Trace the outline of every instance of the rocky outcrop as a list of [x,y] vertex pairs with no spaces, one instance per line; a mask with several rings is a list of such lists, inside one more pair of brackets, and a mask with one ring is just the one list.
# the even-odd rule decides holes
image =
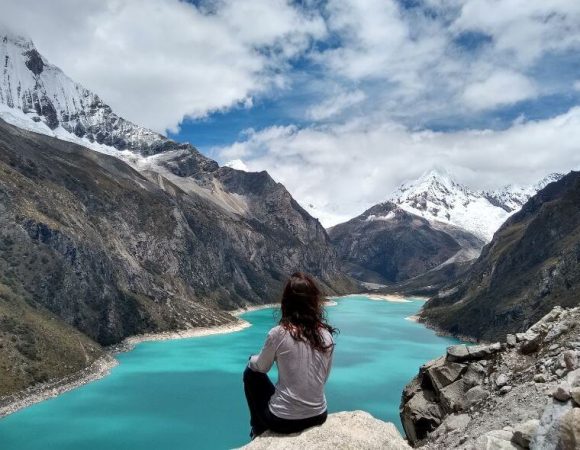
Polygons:
[[497,231],[491,243],[484,248],[481,255],[463,276],[460,282],[447,286],[427,302],[420,316],[423,321],[447,333],[491,341],[501,339],[508,333],[523,332],[555,306],[574,307],[580,304],[580,194],[580,172],[572,172],[559,180],[548,185],[532,198]]
[[508,335],[504,342],[480,345],[458,345],[449,347],[445,356],[429,362],[421,367],[418,375],[403,391],[401,406],[401,419],[409,441],[415,446],[430,449],[506,449],[571,450],[579,448],[580,382],[580,308],[567,309],[556,307],[524,333]]
[[330,414],[326,422],[321,426],[308,429],[300,433],[291,435],[279,435],[269,432],[263,434],[242,448],[249,450],[297,450],[312,449],[325,450],[348,449],[372,450],[376,449],[391,450],[403,450],[411,449],[392,423],[383,422],[362,411],[342,412]]
[[348,272],[357,279],[374,283],[391,283],[400,282],[426,273],[451,260],[459,259],[459,253],[467,253],[476,257],[484,242],[467,232],[450,225],[430,223],[428,220],[408,212],[388,202],[373,207],[347,222],[334,226],[328,230],[331,240]]

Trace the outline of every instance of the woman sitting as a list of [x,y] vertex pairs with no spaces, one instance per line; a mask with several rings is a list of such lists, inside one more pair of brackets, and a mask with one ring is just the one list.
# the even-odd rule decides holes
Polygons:
[[[252,439],[269,429],[277,433],[285,434],[298,432],[310,427],[323,424],[327,416],[327,406],[324,389],[331,368],[334,343],[332,335],[337,331],[325,321],[322,294],[309,275],[299,272],[292,275],[285,285],[281,302],[281,318],[278,325],[270,330],[260,354],[252,356],[244,373],[244,387],[250,413],[251,435]],[[267,374],[275,361],[278,368],[278,381],[274,387]]]

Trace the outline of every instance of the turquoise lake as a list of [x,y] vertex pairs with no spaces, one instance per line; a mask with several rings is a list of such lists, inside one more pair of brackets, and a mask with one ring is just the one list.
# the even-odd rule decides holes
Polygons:
[[[73,450],[222,449],[240,446],[248,442],[249,419],[242,386],[242,373],[249,355],[259,351],[267,332],[275,323],[274,309],[247,312],[242,317],[254,325],[239,332],[180,340],[148,342],[137,345],[131,352],[118,355],[119,365],[106,377],[52,399],[32,406],[0,420],[0,450]],[[401,392],[406,383],[416,374],[421,364],[442,354],[447,346],[458,342],[454,339],[437,336],[434,332],[405,318],[416,313],[423,303],[418,300],[402,303],[370,300],[362,295],[339,298],[336,306],[327,307],[329,321],[339,329],[333,367],[326,389],[329,412],[362,409],[381,419],[393,422],[401,429],[398,413]]]

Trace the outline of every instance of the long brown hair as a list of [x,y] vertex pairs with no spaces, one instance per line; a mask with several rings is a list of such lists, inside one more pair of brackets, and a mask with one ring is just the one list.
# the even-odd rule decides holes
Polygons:
[[323,298],[320,290],[311,276],[302,272],[297,272],[291,275],[284,288],[281,303],[281,314],[280,325],[288,331],[295,340],[308,342],[314,350],[327,351],[333,344],[326,345],[321,332],[324,328],[334,335],[338,331],[327,323],[323,306]]

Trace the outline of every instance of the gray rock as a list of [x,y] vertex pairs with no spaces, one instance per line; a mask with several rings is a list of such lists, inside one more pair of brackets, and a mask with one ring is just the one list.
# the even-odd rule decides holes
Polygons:
[[466,405],[466,396],[465,398],[466,387],[462,380],[458,380],[442,389],[439,395],[442,408],[448,414],[463,411]]
[[474,386],[466,392],[465,396],[466,400],[466,404],[468,407],[473,406],[481,402],[486,399],[489,395],[488,391],[479,386]]
[[572,388],[575,387],[580,387],[580,369],[576,369],[568,373],[567,378],[567,382]]
[[535,375],[534,374],[533,381],[537,383],[546,383],[547,379],[545,374],[543,373],[539,373]]
[[432,401],[432,396],[424,391],[419,391],[402,406],[401,413],[401,421],[406,434],[410,442],[413,443],[425,438],[428,434],[434,431],[442,422],[444,415],[440,405]]
[[521,447],[512,442],[513,433],[505,430],[493,430],[477,438],[472,448],[474,450],[521,450]]
[[451,346],[447,348],[447,357],[448,361],[457,362],[468,360],[470,356],[469,352],[466,345],[460,344],[462,345],[457,345]]
[[529,448],[530,443],[538,428],[540,421],[536,419],[534,419],[518,424],[514,429],[514,433],[512,438],[512,442],[524,448]]
[[467,370],[463,375],[462,380],[467,388],[482,384],[484,382],[486,374],[486,370],[481,363],[485,361],[481,361],[474,363],[470,364]]
[[538,333],[532,333],[529,331],[525,333],[525,337],[519,348],[520,352],[525,355],[533,353],[539,350],[542,340],[542,335]]
[[409,446],[392,423],[379,420],[367,413],[362,411],[342,412],[330,414],[324,425],[310,428],[298,434],[280,435],[270,432],[266,432],[242,448],[248,450],[298,450],[313,449],[326,450],[349,449],[362,449],[409,450]]
[[571,387],[568,383],[564,382],[557,386],[552,392],[552,396],[557,400],[564,402],[568,401],[570,398],[570,391]]
[[517,341],[517,340],[516,336],[512,334],[508,334],[506,337],[506,342],[508,346],[513,347],[516,345]]
[[560,444],[562,449],[580,449],[580,408],[573,408],[561,417],[560,422]]
[[444,361],[442,365],[433,365],[426,370],[436,391],[439,392],[445,387],[458,379],[467,367],[466,365],[448,361]]
[[562,416],[572,409],[571,402],[563,403],[556,400],[551,400],[544,410],[542,414],[538,428],[530,444],[530,450],[557,450],[560,439],[560,420]]
[[580,387],[575,387],[570,389],[570,395],[573,400],[576,404],[580,406]]
[[440,428],[444,428],[446,432],[461,431],[465,429],[471,421],[471,417],[467,414],[454,414],[447,417]]
[[501,395],[505,395],[506,394],[512,390],[512,386],[506,385],[507,386],[503,386],[499,391],[500,396]]
[[486,345],[478,345],[467,347],[469,354],[469,358],[477,360],[478,359],[484,359],[501,350],[501,344],[498,342],[492,344]]
[[496,379],[496,385],[499,389],[500,388],[504,386],[508,383],[508,379],[507,375],[502,373],[503,374],[498,375]]

